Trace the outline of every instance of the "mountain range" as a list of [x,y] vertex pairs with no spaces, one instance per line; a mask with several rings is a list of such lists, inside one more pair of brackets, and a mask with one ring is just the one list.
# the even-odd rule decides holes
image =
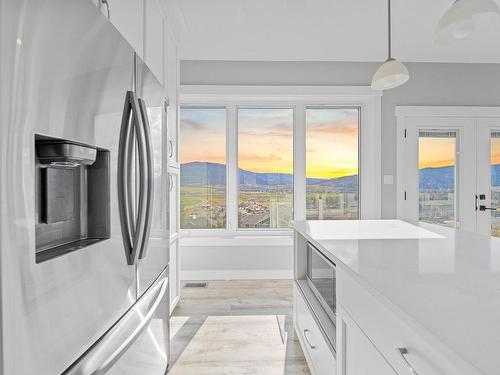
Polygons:
[[[189,163],[181,164],[181,185],[186,186],[204,186],[208,185],[217,186],[221,186],[225,185],[226,177],[226,166],[218,163],[202,162],[191,162]],[[239,180],[240,188],[247,189],[255,188],[264,189],[293,184],[293,175],[284,173],[260,173],[239,169]],[[313,178],[307,178],[307,186],[315,186],[334,190],[351,191],[356,191],[357,187],[358,175],[351,175],[338,178],[329,179]]]
[[[226,177],[226,166],[218,163],[202,162],[192,162],[181,164],[181,185],[202,186],[210,185],[215,186],[221,186],[225,185]],[[257,188],[263,189],[293,184],[293,175],[282,173],[258,173],[246,170],[239,169],[239,178],[240,188],[246,189]],[[454,167],[448,167],[426,168],[419,170],[419,187],[421,191],[452,190],[454,187]],[[312,188],[323,188],[335,190],[350,191],[356,191],[358,184],[358,175],[351,175],[342,177],[329,179],[313,178],[307,178],[307,185]],[[491,166],[491,182],[492,186],[500,186],[500,164]]]
[[[453,189],[455,184],[454,167],[450,166],[448,167],[426,168],[419,170],[419,185],[421,191],[433,191],[440,190],[444,191]],[[500,164],[491,165],[491,186],[500,186]]]

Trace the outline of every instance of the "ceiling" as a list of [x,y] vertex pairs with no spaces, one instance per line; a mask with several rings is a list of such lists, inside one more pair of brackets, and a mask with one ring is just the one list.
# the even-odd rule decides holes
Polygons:
[[[298,61],[383,61],[387,56],[387,0],[178,0],[185,19],[185,27],[180,36],[181,46],[180,54],[183,60]],[[403,61],[422,62],[456,62],[483,63],[500,62],[500,19],[491,19],[478,25],[472,36],[467,39],[446,47],[436,47],[433,42],[433,31],[440,17],[454,0],[393,0],[393,56]]]

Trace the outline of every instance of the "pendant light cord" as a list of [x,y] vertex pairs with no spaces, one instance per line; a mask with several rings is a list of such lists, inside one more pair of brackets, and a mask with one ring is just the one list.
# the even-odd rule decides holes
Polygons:
[[388,59],[391,59],[392,57],[392,53],[391,42],[392,44],[391,37],[391,0],[388,0]]

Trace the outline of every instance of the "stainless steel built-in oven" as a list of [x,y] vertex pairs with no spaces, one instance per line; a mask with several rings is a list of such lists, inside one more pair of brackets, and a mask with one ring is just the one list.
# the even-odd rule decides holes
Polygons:
[[325,257],[320,251],[310,244],[308,242],[307,247],[307,267],[306,276],[308,284],[320,303],[323,307],[325,311],[335,324],[336,314],[336,265]]

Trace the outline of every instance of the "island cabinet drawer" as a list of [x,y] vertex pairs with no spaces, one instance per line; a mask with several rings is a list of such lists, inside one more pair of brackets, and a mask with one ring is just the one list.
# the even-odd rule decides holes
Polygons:
[[457,368],[453,357],[453,363],[449,356],[450,352],[445,355],[437,350],[443,350],[442,345],[439,349],[429,344],[424,338],[386,307],[349,275],[339,271],[337,288],[338,301],[342,311],[346,311],[376,348],[398,374],[403,375],[410,375],[414,374],[423,375],[465,375],[462,369]]
[[336,359],[324,337],[319,326],[316,322],[308,305],[298,287],[295,284],[294,291],[294,309],[295,329],[302,347],[307,359],[308,364],[312,373],[316,375],[336,375]]

